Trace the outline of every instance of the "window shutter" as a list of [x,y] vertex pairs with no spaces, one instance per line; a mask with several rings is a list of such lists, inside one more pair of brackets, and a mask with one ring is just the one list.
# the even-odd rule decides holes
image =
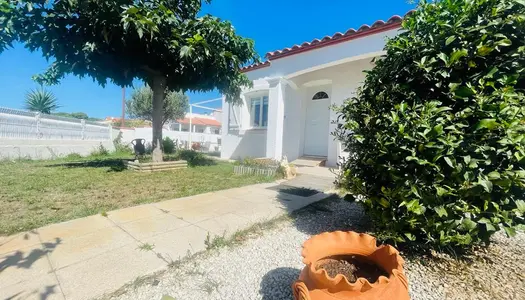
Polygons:
[[239,105],[235,105],[231,104],[230,106],[229,104],[229,128],[232,129],[240,129],[240,123],[241,125],[240,118],[241,108]]

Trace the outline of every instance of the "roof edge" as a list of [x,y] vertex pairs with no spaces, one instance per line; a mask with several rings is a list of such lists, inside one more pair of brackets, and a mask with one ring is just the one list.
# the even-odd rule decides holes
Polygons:
[[264,61],[264,62],[252,64],[247,66],[243,67],[240,69],[242,73],[248,72],[251,71],[258,69],[264,68],[270,66],[270,61]]
[[322,48],[364,37],[401,27],[401,22],[395,23],[376,28],[372,28],[368,30],[356,33],[351,35],[342,37],[337,39],[333,39],[322,42],[304,47],[299,47],[286,52],[282,52],[278,53],[274,52],[271,55],[267,54],[266,57],[267,59],[274,60],[294,55],[305,52]]

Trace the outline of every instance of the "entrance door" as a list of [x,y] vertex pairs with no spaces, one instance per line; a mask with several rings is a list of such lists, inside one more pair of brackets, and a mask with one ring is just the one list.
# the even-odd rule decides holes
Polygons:
[[327,157],[328,152],[329,122],[330,113],[329,108],[330,101],[327,93],[322,91],[315,94],[308,102],[306,113],[305,126],[304,155],[319,156]]

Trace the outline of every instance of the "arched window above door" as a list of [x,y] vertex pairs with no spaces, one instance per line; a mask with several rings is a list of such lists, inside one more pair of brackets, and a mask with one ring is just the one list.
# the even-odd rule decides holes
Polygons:
[[321,92],[317,92],[313,97],[312,100],[316,100],[327,99],[329,98],[327,93],[323,91],[319,91]]

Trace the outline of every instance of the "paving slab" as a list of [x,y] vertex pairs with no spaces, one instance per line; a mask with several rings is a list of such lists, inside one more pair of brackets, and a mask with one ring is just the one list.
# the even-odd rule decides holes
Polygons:
[[19,300],[63,300],[65,299],[63,295],[59,284],[54,273],[39,277],[31,278],[30,280],[2,288],[0,292],[0,299]]
[[52,251],[47,252],[52,266],[54,270],[76,263],[86,260],[113,249],[129,244],[134,244],[137,242],[131,236],[120,228],[115,226],[111,226],[76,238],[73,238],[59,245]]
[[108,212],[108,218],[114,222],[120,224],[133,221],[158,215],[162,213],[162,211],[151,204],[142,205]]
[[40,228],[36,230],[40,236],[40,239],[43,241],[55,240],[57,237],[63,241],[97,231],[97,230],[109,227],[115,225],[109,219],[100,215],[95,215],[87,217],[51,225]]
[[206,249],[205,242],[209,232],[195,225],[191,225],[189,226],[166,232],[167,233],[160,234],[145,240],[144,242],[154,246],[153,251],[159,254],[168,262],[173,260],[174,261],[183,258],[189,254],[193,254],[202,251]]
[[38,245],[27,247],[11,252],[5,253],[0,255],[0,291],[9,286],[26,282],[51,274],[52,270],[48,259],[46,255],[47,253],[39,243]]
[[138,248],[138,243],[121,247],[73,265],[61,269],[56,271],[57,276],[65,295],[66,299],[90,299],[115,290],[128,282],[133,280],[140,276],[154,272],[166,266],[166,263],[157,257],[155,253],[151,251],[143,251]]
[[286,213],[286,209],[279,207],[280,203],[272,203],[272,205],[267,204],[263,203],[254,203],[248,202],[234,212],[234,214],[244,218],[250,221],[250,223],[257,223],[264,222],[283,215]]
[[[266,183],[149,204],[109,212],[107,218],[99,215],[46,226],[36,230],[7,237],[0,237],[0,297],[9,292],[10,299],[64,299],[89,299],[117,289],[128,282],[166,267],[170,262],[206,249],[206,239],[214,236],[233,233],[256,223],[273,219],[317,201],[328,196],[322,193],[309,197],[302,197],[281,193],[276,183]],[[320,186],[332,181],[328,176],[320,179],[307,174],[301,176],[290,184],[302,187],[309,182]],[[153,246],[152,250],[139,249],[145,243]]]
[[281,184],[283,188],[291,187],[302,188],[307,188],[317,190],[321,192],[327,191],[333,188],[334,183],[335,179],[335,175],[331,176],[332,177],[327,176],[323,176],[311,174],[306,174],[302,173],[304,174],[299,174],[294,178]]
[[10,236],[0,237],[0,254],[1,254],[28,247],[40,244],[40,240],[37,231],[30,231],[28,232],[24,232],[16,234]]
[[194,201],[190,199],[182,200],[184,199],[172,199],[174,200],[170,200],[157,203],[153,204],[155,207],[163,211],[166,211],[171,212],[186,209],[195,208],[199,205]]
[[198,222],[218,216],[218,214],[214,212],[203,207],[200,207],[196,208],[188,209],[184,210],[176,211],[169,213],[185,221],[193,224]]
[[237,215],[235,214],[229,213],[223,215],[200,222],[195,224],[198,226],[208,231],[213,233],[218,236],[223,236],[221,235],[229,236],[239,230],[249,227],[253,222],[246,218]]
[[191,224],[175,216],[168,214],[163,214],[122,224],[120,227],[133,237],[138,240],[142,240],[152,236],[156,235],[179,228],[184,227]]

